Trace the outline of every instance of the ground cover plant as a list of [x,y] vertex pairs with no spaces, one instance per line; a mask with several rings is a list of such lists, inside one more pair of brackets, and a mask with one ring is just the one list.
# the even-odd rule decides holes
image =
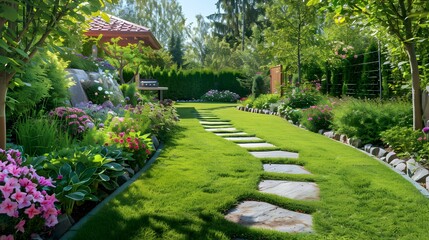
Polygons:
[[[181,131],[169,142],[153,167],[128,189],[108,203],[103,209],[81,228],[74,239],[231,239],[235,238],[254,239],[423,239],[427,234],[425,228],[429,221],[428,200],[424,197],[407,181],[381,163],[366,155],[347,146],[317,134],[295,127],[283,119],[275,116],[254,114],[235,110],[231,105],[192,103],[180,103],[178,110],[182,118],[180,123]],[[261,161],[252,157],[243,149],[232,143],[204,130],[195,117],[196,111],[212,113],[222,119],[229,120],[236,127],[265,140],[285,150],[300,152],[299,160],[261,160],[267,163],[296,163],[304,165],[314,175],[308,176],[263,173]],[[226,211],[242,200],[248,199],[265,201],[289,209],[313,214],[315,234],[290,234],[244,227],[226,221],[223,216]],[[314,181],[320,186],[322,200],[310,202],[296,201],[260,193],[256,190],[258,182],[262,179],[272,179]]]

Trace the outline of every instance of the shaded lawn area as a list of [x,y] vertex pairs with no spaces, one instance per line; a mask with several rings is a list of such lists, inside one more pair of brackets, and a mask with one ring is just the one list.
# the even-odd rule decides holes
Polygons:
[[[429,201],[418,192],[411,184],[382,164],[361,152],[320,135],[297,128],[279,117],[238,111],[232,105],[222,104],[182,103],[177,105],[181,118],[181,131],[168,143],[152,168],[126,190],[107,205],[78,232],[74,239],[231,239],[235,238],[254,239],[424,239],[428,236],[426,228],[429,223]],[[298,160],[263,160],[262,162],[281,163],[299,163],[314,174],[312,176],[266,173],[262,171],[262,163],[235,144],[204,130],[195,117],[196,111],[213,114],[224,120],[230,120],[234,127],[261,138],[285,150],[299,152],[300,156]],[[242,200],[261,200],[289,209],[313,214],[315,234],[290,234],[242,227],[224,220],[223,214]],[[318,182],[321,192],[321,201],[299,201],[257,192],[257,184],[262,179],[277,179]]]

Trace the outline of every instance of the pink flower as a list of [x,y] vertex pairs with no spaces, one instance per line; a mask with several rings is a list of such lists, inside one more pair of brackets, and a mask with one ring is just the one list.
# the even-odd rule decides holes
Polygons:
[[40,210],[37,209],[33,203],[30,208],[29,208],[24,211],[28,216],[31,219],[35,216],[41,213]]
[[63,176],[62,175],[58,175],[57,178],[59,180],[63,179]]
[[13,235],[6,235],[8,236],[4,235],[1,235],[0,238],[0,240],[14,240],[14,239]]
[[9,197],[13,192],[14,188],[13,188],[10,186],[6,184],[7,185],[1,186],[0,185],[0,190],[2,193],[4,198],[9,198]]
[[31,200],[32,202],[33,198],[31,195],[26,195],[22,202],[23,203],[19,203],[18,208],[21,209],[27,207],[31,205]]
[[25,220],[21,220],[15,227],[16,230],[17,228],[17,232],[19,231],[23,233],[24,233],[24,226],[26,222]]
[[11,195],[11,199],[14,199],[18,204],[22,204],[24,201],[27,194],[20,191],[16,191],[15,193]]
[[58,220],[56,216],[54,215],[49,216],[46,220],[45,223],[45,224],[47,227],[51,227],[55,226],[58,222]]
[[52,183],[52,179],[50,178],[46,179],[46,178],[42,176],[41,175],[38,179],[40,185],[44,186],[55,187]]
[[0,213],[3,213],[9,215],[7,216],[14,217],[16,215],[18,207],[18,204],[14,202],[13,202],[8,198],[6,198],[0,205]]
[[311,117],[310,117],[306,120],[311,121],[314,119]]

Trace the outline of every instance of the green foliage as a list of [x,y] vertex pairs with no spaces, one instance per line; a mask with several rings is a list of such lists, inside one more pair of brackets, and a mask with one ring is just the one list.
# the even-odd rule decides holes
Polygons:
[[67,132],[62,131],[59,123],[54,119],[49,119],[45,116],[41,115],[33,115],[34,116],[29,115],[21,118],[15,123],[14,128],[16,139],[18,144],[22,146],[26,154],[33,156],[39,156],[44,154],[73,144],[72,136],[69,136]]
[[232,103],[230,102],[235,102],[239,99],[239,95],[228,90],[222,91],[214,90],[210,90],[201,97],[201,100],[207,102],[227,102]]
[[266,93],[265,81],[264,80],[263,76],[259,75],[258,75],[253,78],[252,87],[252,95],[257,98],[260,95]]
[[420,130],[413,130],[412,127],[395,126],[380,133],[381,139],[384,143],[389,145],[393,149],[395,153],[400,156],[411,157],[417,157],[418,153],[423,149],[423,145],[427,140],[426,138]]
[[347,99],[333,109],[334,118],[333,121],[333,129],[350,137],[355,137],[361,139],[363,143],[371,143],[376,144],[380,143],[380,133],[395,126],[402,126],[404,127],[412,125],[412,113],[411,104],[406,102],[396,101],[382,102],[378,100],[369,100]]
[[280,99],[280,95],[276,94],[262,94],[254,100],[252,106],[253,104],[253,108],[262,109],[270,109],[270,105],[272,104],[276,104]]
[[303,88],[300,89],[296,88],[296,89],[288,93],[286,93],[286,97],[285,104],[286,105],[294,109],[300,108],[303,109],[311,107],[309,106],[317,105],[317,104],[322,98],[319,92],[314,90]]
[[68,62],[68,68],[79,69],[86,71],[90,71],[94,72],[98,71],[98,67],[94,61],[90,58],[81,54],[77,54],[68,52],[64,52],[64,53],[60,55],[63,60]]
[[302,117],[301,115],[300,123],[309,130],[313,132],[317,132],[322,129],[326,130],[330,129],[330,127],[333,115],[332,112],[332,107],[328,105],[320,105],[316,106],[311,106],[310,108],[302,110]]
[[122,84],[120,87],[123,94],[124,95],[126,104],[131,104],[132,106],[136,106],[138,102],[138,100],[140,96],[139,92],[137,90],[136,85],[135,83],[132,83],[128,84]]
[[283,117],[290,121],[294,124],[296,124],[300,123],[301,117],[302,119],[303,111],[300,109],[295,109],[283,103],[278,107],[278,111],[282,117]]

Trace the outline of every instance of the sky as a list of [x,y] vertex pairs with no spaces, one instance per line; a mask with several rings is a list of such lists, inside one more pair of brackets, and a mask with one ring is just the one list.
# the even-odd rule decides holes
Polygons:
[[187,20],[187,24],[189,24],[192,22],[196,23],[196,19],[195,16],[199,14],[203,15],[205,17],[209,15],[217,12],[217,8],[216,8],[215,4],[218,0],[177,0],[182,6],[182,10]]

